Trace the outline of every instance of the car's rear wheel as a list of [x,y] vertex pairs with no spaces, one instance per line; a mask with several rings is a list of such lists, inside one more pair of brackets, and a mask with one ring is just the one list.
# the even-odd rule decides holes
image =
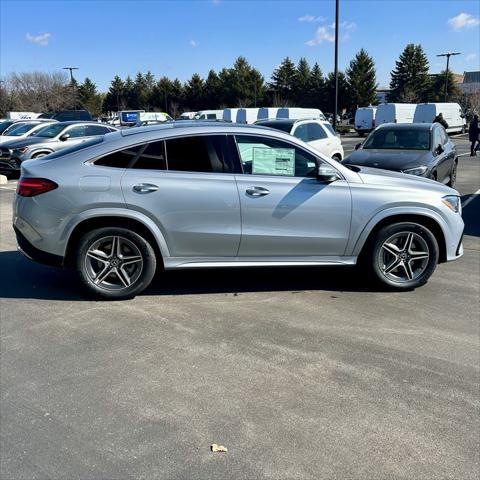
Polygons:
[[156,268],[156,257],[152,245],[144,238],[138,234],[128,229],[113,227],[107,227],[94,230],[86,234],[80,239],[77,252],[76,265],[82,282],[88,290],[96,296],[107,299],[121,299],[132,298],[146,288],[150,283],[154,276]]
[[457,174],[458,162],[459,161],[455,160],[452,166],[452,168],[450,174],[450,179],[447,185],[452,188],[455,186],[456,182]]
[[433,273],[438,262],[439,254],[439,248],[435,237],[429,229],[416,223],[403,222],[389,225],[380,229],[374,239],[370,253],[370,266],[375,277],[382,285],[402,290],[407,290],[419,287],[425,284]]

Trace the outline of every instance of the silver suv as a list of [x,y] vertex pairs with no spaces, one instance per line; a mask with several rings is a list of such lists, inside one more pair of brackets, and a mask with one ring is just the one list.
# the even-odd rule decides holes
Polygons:
[[158,268],[172,269],[224,267],[354,265],[358,262],[377,280],[388,286],[406,290],[425,284],[438,263],[458,259],[463,253],[461,241],[463,229],[460,200],[457,191],[432,181],[399,173],[367,168],[347,167],[325,157],[303,142],[282,132],[263,127],[205,123],[178,122],[157,126],[128,129],[93,139],[43,158],[24,162],[15,200],[13,221],[20,250],[32,259],[50,264],[76,267],[84,285],[97,296],[114,299],[131,297],[146,289]]

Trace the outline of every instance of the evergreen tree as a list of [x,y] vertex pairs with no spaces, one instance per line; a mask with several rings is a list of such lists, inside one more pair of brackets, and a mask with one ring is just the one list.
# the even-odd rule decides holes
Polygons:
[[152,97],[153,99],[153,104],[155,109],[169,113],[169,106],[170,102],[175,100],[172,97],[173,83],[167,76],[162,76],[153,89],[154,92]]
[[215,71],[211,69],[208,74],[207,78],[205,82],[205,103],[213,109],[215,109],[220,105],[220,101],[222,85],[221,81],[219,77]]
[[102,108],[103,112],[114,112],[122,110],[126,107],[125,90],[124,83],[118,75],[114,77],[111,83],[109,90],[106,95]]
[[142,109],[148,111],[150,108],[149,102],[152,94],[152,92],[149,88],[148,83],[146,77],[140,72],[138,72],[135,79],[133,93],[135,107],[132,108]]
[[[345,74],[339,70],[338,75],[338,115],[344,110],[349,108],[350,104],[350,97],[349,86]],[[334,112],[335,78],[334,73],[332,72],[328,74],[328,75],[325,81],[325,94],[326,92],[325,110],[332,113]]]
[[263,78],[259,71],[252,67],[244,57],[240,56],[236,60],[232,68],[229,73],[229,79],[231,91],[234,101],[233,105],[241,107],[248,107],[256,105],[259,98],[263,97]]
[[391,72],[390,93],[388,96],[388,101],[406,101],[415,103],[419,102],[426,101],[431,87],[430,82],[430,77],[428,73],[429,66],[427,57],[420,45],[408,44],[396,62],[396,68]]
[[[433,102],[444,102],[445,98],[445,71],[441,71],[438,75],[432,75],[431,87],[428,98],[428,101]],[[448,96],[447,101],[457,101],[461,96],[461,92],[456,83],[454,75],[449,69],[448,76],[448,81],[447,92]]]
[[307,105],[313,108],[319,108],[324,111],[327,107],[325,84],[325,80],[322,72],[318,63],[315,63],[311,71],[308,84],[307,92]]
[[362,48],[351,62],[346,72],[347,79],[349,86],[351,108],[354,110],[359,107],[367,106],[376,103],[376,97],[375,93],[377,86],[374,61],[364,49]]
[[124,92],[123,96],[125,103],[125,109],[138,109],[138,101],[135,90],[135,84],[131,77],[127,76],[124,83]]
[[310,94],[309,90],[310,84],[311,70],[307,60],[303,56],[299,61],[297,65],[295,74],[294,95],[295,102],[297,106],[302,107],[310,107]]
[[285,104],[294,102],[296,70],[294,63],[287,56],[273,72],[270,87],[272,93],[280,102],[284,102]]
[[96,85],[87,77],[84,81],[78,88],[78,100],[82,108],[87,110],[95,117],[101,115],[102,105],[102,96],[97,91]]
[[204,89],[205,85],[203,80],[198,73],[194,73],[191,78],[185,85],[185,90],[186,102],[189,109],[197,111],[203,109],[205,105],[205,93]]

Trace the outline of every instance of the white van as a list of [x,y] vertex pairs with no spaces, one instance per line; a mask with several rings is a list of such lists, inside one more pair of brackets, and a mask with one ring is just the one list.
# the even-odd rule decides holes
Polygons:
[[277,115],[279,108],[275,107],[263,107],[259,109],[258,114],[258,120],[262,120],[273,119],[277,117]]
[[416,104],[398,103],[385,103],[378,106],[375,117],[375,125],[378,126],[385,123],[413,123],[414,116],[417,105]]
[[222,120],[223,116],[223,111],[221,110],[204,110],[196,113],[193,118],[195,120]]
[[223,110],[223,120],[235,123],[237,120],[237,114],[240,109],[238,108],[227,108]]
[[255,123],[258,119],[258,116],[259,108],[240,108],[237,113],[236,122],[238,123],[251,124]]
[[193,120],[197,112],[184,112],[179,116],[178,120]]
[[432,123],[438,114],[442,113],[444,119],[448,125],[447,133],[462,132],[466,131],[466,121],[459,103],[425,103],[417,105],[414,116],[414,123]]
[[357,109],[355,113],[354,126],[356,133],[361,137],[375,129],[376,123],[376,115],[377,107],[370,106],[368,107],[362,107]]
[[313,119],[326,120],[326,117],[320,109],[312,108],[279,108],[276,117],[278,119]]

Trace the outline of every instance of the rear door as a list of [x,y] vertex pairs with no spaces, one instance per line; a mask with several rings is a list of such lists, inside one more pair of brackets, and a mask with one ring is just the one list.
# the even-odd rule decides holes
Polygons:
[[344,254],[349,235],[351,216],[351,197],[349,184],[344,179],[326,184],[316,180],[316,161],[323,162],[306,151],[288,142],[263,136],[239,135],[236,139],[244,174],[236,176],[240,196],[242,216],[242,238],[239,253],[240,257],[262,256],[269,257],[340,256]]
[[148,143],[142,146],[121,180],[123,193],[128,207],[141,212],[149,217],[158,225],[164,236],[172,257],[233,257],[237,255],[241,234],[239,197],[229,150],[235,144],[229,142],[226,135],[198,135],[181,137]]

